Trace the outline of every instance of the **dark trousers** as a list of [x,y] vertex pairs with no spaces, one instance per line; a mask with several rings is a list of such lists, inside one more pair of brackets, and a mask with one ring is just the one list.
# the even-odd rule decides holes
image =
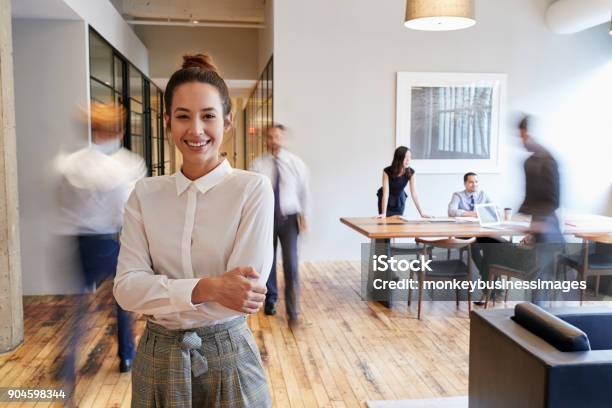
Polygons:
[[[539,269],[537,278],[544,280],[555,280],[555,266],[557,255],[562,252],[565,243],[565,239],[561,231],[559,221],[555,214],[547,216],[532,216],[532,224],[535,222],[541,225],[539,233],[534,234],[536,246],[538,265]],[[542,289],[533,291],[533,302],[540,305],[545,306],[547,302],[553,299],[554,291]]]
[[[108,278],[113,279],[116,273],[119,250],[119,245],[115,234],[99,235],[76,236],[74,242],[76,249],[76,263],[80,273],[81,289],[83,293],[89,290],[95,285]],[[69,343],[66,350],[67,354],[60,369],[59,376],[68,382],[67,386],[74,387],[76,363],[76,351],[80,339],[84,334],[88,310],[88,296],[81,294],[77,303],[75,315],[71,329]],[[116,310],[117,320],[118,356],[123,359],[132,359],[135,354],[135,348],[132,330],[132,318],[130,313],[124,310],[114,301]]]
[[297,213],[286,217],[278,216],[275,218],[273,239],[274,255],[272,267],[267,283],[266,303],[273,304],[277,302],[278,296],[276,258],[277,244],[280,240],[283,262],[283,269],[285,284],[285,299],[287,316],[293,319],[297,318],[299,310],[299,283],[298,260],[297,246],[299,230]]
[[488,281],[489,275],[489,258],[487,252],[494,248],[493,244],[508,242],[500,238],[484,237],[476,237],[476,243],[472,245],[472,258],[480,274],[483,281]]
[[[98,284],[107,278],[114,279],[116,273],[119,250],[119,243],[114,235],[91,235],[91,236],[78,236],[78,244],[80,263],[86,287],[91,288],[94,283]],[[122,309],[115,301],[114,303],[116,311],[117,321],[118,351],[118,356],[123,359],[132,359],[135,354],[135,349],[132,330],[132,317],[130,313]]]

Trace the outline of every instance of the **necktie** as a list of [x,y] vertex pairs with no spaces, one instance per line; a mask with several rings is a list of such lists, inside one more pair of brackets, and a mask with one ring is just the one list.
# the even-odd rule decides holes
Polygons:
[[281,215],[280,204],[280,174],[278,158],[274,158],[275,173],[273,185],[274,197],[274,210],[275,218],[277,218]]
[[470,211],[473,211],[475,207],[474,195],[472,195],[474,194],[470,195]]

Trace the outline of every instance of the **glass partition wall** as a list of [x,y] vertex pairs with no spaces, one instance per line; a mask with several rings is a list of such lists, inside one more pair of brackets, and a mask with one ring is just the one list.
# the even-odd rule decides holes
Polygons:
[[163,118],[163,94],[161,90],[115,49],[110,46],[96,31],[90,28],[89,33],[90,57],[90,76],[91,100],[103,103],[113,103],[122,104],[128,113],[126,129],[123,142],[125,147],[144,158],[147,165],[150,176],[170,174],[174,171],[173,152],[164,131]]
[[144,129],[143,120],[144,111],[143,106],[144,97],[143,92],[143,85],[144,77],[131,63],[129,66],[129,76],[128,80],[129,86],[129,98],[128,100],[129,112],[130,148],[133,152],[141,156],[146,159],[145,133]]
[[246,104],[245,111],[245,168],[249,169],[251,162],[267,151],[266,142],[266,131],[269,126],[273,124],[273,60],[271,58],[262,73]]

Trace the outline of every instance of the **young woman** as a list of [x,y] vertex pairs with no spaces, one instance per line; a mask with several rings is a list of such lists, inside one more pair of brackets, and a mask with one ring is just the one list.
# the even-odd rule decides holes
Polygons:
[[420,205],[416,188],[416,178],[414,169],[409,167],[411,156],[410,149],[404,146],[400,146],[395,151],[391,165],[383,170],[382,177],[382,187],[377,191],[378,201],[378,217],[380,218],[403,215],[407,196],[405,189],[409,183],[411,196],[415,206],[421,217],[426,218],[431,217],[423,212]]
[[149,321],[139,343],[132,371],[132,407],[184,406],[213,407],[270,407],[271,402],[259,352],[246,322],[246,315],[257,312],[265,300],[265,284],[271,267],[274,200],[271,184],[264,176],[232,168],[219,154],[224,132],[232,125],[231,103],[226,85],[208,55],[184,56],[183,66],[171,76],[165,91],[165,121],[174,143],[183,157],[182,169],[173,175],[144,179],[137,184],[126,205],[117,276],[114,283],[114,297],[124,309],[144,314]]

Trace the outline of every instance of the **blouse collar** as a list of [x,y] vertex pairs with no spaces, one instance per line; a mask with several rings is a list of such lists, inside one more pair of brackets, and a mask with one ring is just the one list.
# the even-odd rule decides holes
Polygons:
[[208,173],[201,177],[193,181],[187,178],[180,170],[175,173],[175,177],[177,192],[179,196],[193,184],[201,193],[204,193],[217,185],[224,179],[226,175],[230,174],[233,170],[228,161],[225,158],[220,164]]

